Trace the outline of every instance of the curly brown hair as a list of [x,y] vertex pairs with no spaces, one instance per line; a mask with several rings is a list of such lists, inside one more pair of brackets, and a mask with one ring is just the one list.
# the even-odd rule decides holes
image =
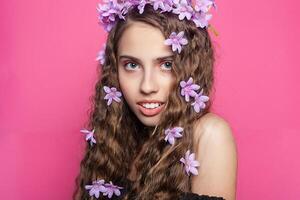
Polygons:
[[[126,14],[126,20],[119,20],[108,35],[105,52],[105,62],[103,66],[99,66],[99,79],[95,87],[95,94],[91,97],[92,105],[87,125],[90,129],[95,128],[96,145],[86,147],[84,157],[80,165],[80,172],[76,179],[76,188],[72,199],[79,200],[93,199],[85,188],[86,185],[97,179],[101,179],[121,184],[120,180],[126,179],[131,168],[131,164],[139,153],[141,158],[136,162],[137,178],[128,192],[124,195],[122,199],[177,199],[180,192],[191,192],[191,177],[186,175],[183,165],[179,161],[188,149],[193,150],[193,129],[195,122],[210,110],[211,100],[207,102],[206,107],[201,112],[196,113],[191,106],[186,103],[180,93],[179,82],[191,76],[197,84],[202,87],[205,95],[210,96],[213,89],[213,67],[215,59],[211,39],[206,28],[197,28],[192,21],[178,19],[178,15],[171,13],[160,13],[147,4],[143,14],[139,14],[135,7]],[[146,127],[138,120],[125,101],[118,103],[113,103],[108,107],[104,98],[105,94],[103,90],[104,85],[113,86],[119,89],[118,74],[118,65],[117,54],[118,44],[123,32],[134,22],[143,22],[161,30],[166,39],[173,32],[184,31],[189,42],[180,54],[175,54],[173,71],[176,77],[176,81],[168,98],[168,103],[161,117],[161,123],[155,128],[155,134],[150,134],[154,127]],[[175,126],[184,127],[183,137],[176,141],[174,145],[169,145],[164,139],[164,129]],[[105,199],[101,195],[98,199]]]

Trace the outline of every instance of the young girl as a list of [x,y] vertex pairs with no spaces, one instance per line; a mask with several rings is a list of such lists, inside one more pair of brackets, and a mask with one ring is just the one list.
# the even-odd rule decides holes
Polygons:
[[229,125],[221,117],[209,112],[211,105],[210,96],[214,79],[213,75],[214,53],[210,37],[208,33],[208,20],[211,16],[208,12],[211,6],[216,6],[212,0],[201,0],[194,3],[185,0],[145,1],[134,0],[122,2],[107,1],[99,7],[99,19],[109,33],[105,49],[98,57],[101,65],[101,77],[96,84],[92,110],[88,124],[89,128],[81,131],[86,134],[87,145],[85,155],[81,163],[80,173],[76,180],[77,186],[73,196],[75,200],[98,199],[139,199],[143,200],[152,199],[199,199],[235,199],[236,171],[236,154],[234,142]]

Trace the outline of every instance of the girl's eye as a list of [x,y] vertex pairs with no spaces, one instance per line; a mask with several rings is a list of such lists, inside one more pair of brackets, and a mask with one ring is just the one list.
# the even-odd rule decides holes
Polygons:
[[172,69],[172,61],[168,61],[164,62],[162,66],[164,66],[165,69],[170,70]]
[[[139,66],[138,64],[130,62],[128,62],[124,64],[124,67],[128,70],[134,70],[138,68]],[[172,70],[172,66],[173,68],[172,63],[173,65],[172,61],[167,61],[165,62],[161,65],[164,69],[168,70]]]
[[124,65],[126,69],[133,70],[138,67],[137,66],[135,63],[129,62],[127,63],[124,64]]

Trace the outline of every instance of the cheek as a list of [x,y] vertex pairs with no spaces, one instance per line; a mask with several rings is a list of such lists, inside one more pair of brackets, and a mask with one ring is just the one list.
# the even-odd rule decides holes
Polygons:
[[121,72],[118,75],[120,87],[123,95],[127,102],[129,103],[132,98],[133,98],[134,94],[134,87],[135,85],[133,80],[132,79]]
[[175,83],[176,85],[175,80],[176,80],[174,76],[172,75],[168,75],[170,76],[165,76],[161,78],[160,83],[164,86],[162,87],[166,89],[164,90],[170,91],[172,88]]
[[126,83],[128,78],[126,76],[122,70],[123,69],[118,68],[118,78],[120,86],[122,90],[126,90]]

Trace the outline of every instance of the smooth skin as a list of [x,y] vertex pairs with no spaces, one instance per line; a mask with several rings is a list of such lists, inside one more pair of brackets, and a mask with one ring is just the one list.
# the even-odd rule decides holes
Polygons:
[[[164,37],[160,30],[142,22],[133,22],[129,28],[124,32],[119,42],[118,57],[118,76],[121,90],[124,97],[130,108],[141,122],[146,126],[154,126],[158,124],[160,120],[161,113],[152,117],[145,116],[139,111],[137,102],[144,100],[157,100],[166,102],[172,85],[174,84],[175,78],[171,71],[173,58],[172,57],[173,53],[170,47],[164,44]],[[214,196],[221,196],[227,200],[235,200],[236,193],[237,159],[236,145],[232,133],[232,131],[228,123],[218,115],[212,113],[208,113],[202,117],[195,123],[194,130],[194,143],[196,158],[200,164],[198,168],[199,174],[192,177],[192,192],[196,193],[200,195],[204,194]]]
[[171,87],[175,80],[175,78],[171,70],[172,69],[173,53],[170,48],[171,47],[164,44],[165,39],[160,30],[141,22],[134,22],[123,34],[119,42],[118,55],[118,73],[119,81],[122,93],[126,101],[131,109],[142,123],[147,126],[154,126],[159,123],[162,112],[152,117],[144,116],[138,109],[137,102],[144,100],[155,100],[162,101],[166,103]]
[[212,113],[208,113],[199,119],[194,127],[194,141],[196,160],[198,160],[200,164],[198,171],[198,175],[192,177],[192,192],[199,194],[204,194],[212,196],[220,196],[228,200],[236,200],[236,189],[237,169],[238,165],[236,144],[229,123],[219,116]]

